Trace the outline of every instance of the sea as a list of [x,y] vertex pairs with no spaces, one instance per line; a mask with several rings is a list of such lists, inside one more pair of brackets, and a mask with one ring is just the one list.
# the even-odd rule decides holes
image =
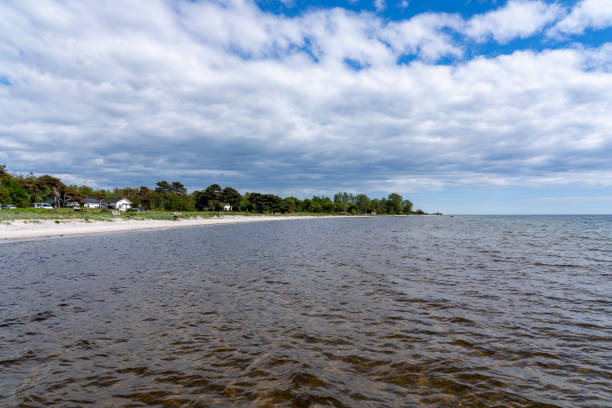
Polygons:
[[8,242],[0,243],[0,407],[593,407],[612,407],[612,216],[483,216],[373,217],[309,219],[180,228]]

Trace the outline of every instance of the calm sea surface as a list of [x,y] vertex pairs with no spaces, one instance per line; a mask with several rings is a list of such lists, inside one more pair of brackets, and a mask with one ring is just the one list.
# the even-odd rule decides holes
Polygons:
[[389,217],[300,220],[120,233],[0,244],[0,407],[73,406],[246,407],[255,406],[304,407],[445,407],[468,406],[505,407],[612,407],[612,216],[458,216],[454,217]]

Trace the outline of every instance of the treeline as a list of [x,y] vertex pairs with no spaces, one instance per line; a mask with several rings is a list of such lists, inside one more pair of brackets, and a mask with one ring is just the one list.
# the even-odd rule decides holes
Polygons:
[[389,194],[387,198],[371,198],[364,194],[355,194],[344,192],[337,193],[333,197],[315,196],[301,200],[295,197],[282,198],[276,195],[252,192],[242,195],[235,189],[229,186],[224,188],[217,184],[211,184],[205,189],[189,193],[182,183],[178,182],[159,181],[154,189],[143,186],[136,188],[117,188],[112,190],[94,189],[88,186],[65,185],[60,179],[47,175],[36,177],[31,173],[25,176],[12,175],[0,164],[0,203],[14,205],[18,207],[29,207],[32,203],[52,201],[55,207],[63,207],[69,202],[82,202],[86,197],[100,200],[104,198],[126,198],[135,205],[151,210],[184,211],[219,211],[228,208],[232,211],[238,211],[264,213],[292,213],[305,212],[314,213],[381,214],[397,215],[402,214],[425,214],[421,209],[413,211],[413,203],[396,193]]

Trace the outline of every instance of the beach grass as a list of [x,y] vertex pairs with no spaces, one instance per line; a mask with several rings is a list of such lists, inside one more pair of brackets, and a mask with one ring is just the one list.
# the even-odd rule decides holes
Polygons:
[[[0,210],[0,222],[5,223],[13,221],[27,221],[31,222],[44,220],[55,221],[68,221],[73,220],[86,222],[101,221],[128,220],[174,220],[174,211],[156,211],[158,210],[135,212],[122,212],[118,215],[113,215],[110,211],[98,209],[85,208],[78,211],[74,211],[69,208],[52,209],[54,210],[35,208],[20,208],[9,210]],[[345,214],[313,213],[304,212],[285,214],[263,214],[243,212],[181,211],[180,219],[210,218],[235,215],[246,216],[277,216],[281,217],[289,215],[292,216],[322,216],[337,215],[341,216]]]

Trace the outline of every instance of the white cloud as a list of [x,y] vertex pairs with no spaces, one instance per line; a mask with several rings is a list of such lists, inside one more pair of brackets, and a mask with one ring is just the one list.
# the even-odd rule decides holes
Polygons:
[[459,16],[441,13],[437,14],[429,13],[424,13],[404,21],[391,23],[383,29],[381,36],[384,40],[388,42],[398,54],[416,54],[425,59],[430,60],[436,60],[443,56],[453,56],[460,57],[463,53],[462,48],[455,44],[450,35],[443,32],[443,28],[452,28],[456,30],[461,29],[463,22]]
[[[401,22],[385,23],[370,13],[358,14],[339,9],[314,11],[293,19],[263,13],[250,2],[235,0],[225,3],[176,3],[178,12],[163,2],[124,2],[125,8],[83,2],[50,3],[49,13],[38,12],[37,2],[0,3],[0,71],[13,85],[0,85],[0,143],[5,154],[1,156],[11,171],[67,174],[105,186],[149,184],[161,178],[176,177],[192,187],[202,187],[214,181],[248,190],[304,191],[332,189],[354,179],[353,189],[385,187],[407,191],[437,189],[449,184],[491,184],[495,185],[574,182],[595,185],[612,185],[612,104],[611,43],[595,49],[577,48],[538,52],[523,51],[492,58],[480,57],[451,66],[434,64],[442,55],[461,55],[463,51],[443,30],[463,27],[463,20],[455,15],[425,13]],[[408,53],[421,55],[423,60],[397,66],[398,56]],[[343,63],[346,57],[370,66],[358,72]]]
[[565,34],[582,34],[587,28],[596,29],[600,29],[612,26],[612,1],[608,0],[582,0],[574,7],[568,15],[551,28],[548,34],[551,36],[557,36]]
[[374,0],[374,5],[377,12],[381,12],[385,10],[386,6],[386,4],[385,0]]
[[556,3],[549,4],[541,1],[511,0],[503,7],[496,10],[472,17],[466,24],[464,34],[474,39],[479,42],[487,41],[491,37],[501,43],[506,43],[515,38],[526,38],[540,31],[547,25],[558,19],[561,16],[562,10]]

